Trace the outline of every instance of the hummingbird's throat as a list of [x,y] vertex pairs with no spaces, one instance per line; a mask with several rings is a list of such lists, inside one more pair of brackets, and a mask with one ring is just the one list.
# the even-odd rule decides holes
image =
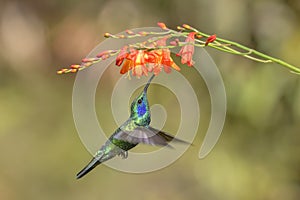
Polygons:
[[137,111],[138,117],[143,117],[147,111],[147,104],[146,106],[144,102],[143,102],[137,107]]

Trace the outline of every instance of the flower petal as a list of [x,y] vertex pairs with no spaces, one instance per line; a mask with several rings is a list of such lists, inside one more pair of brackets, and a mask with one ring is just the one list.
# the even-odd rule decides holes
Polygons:
[[120,74],[124,74],[129,71],[132,67],[133,62],[130,60],[126,60],[123,65],[120,71]]
[[127,52],[128,46],[124,46],[120,51],[120,52],[117,57],[116,60],[116,64],[117,66],[121,66],[121,65],[126,57],[130,54]]

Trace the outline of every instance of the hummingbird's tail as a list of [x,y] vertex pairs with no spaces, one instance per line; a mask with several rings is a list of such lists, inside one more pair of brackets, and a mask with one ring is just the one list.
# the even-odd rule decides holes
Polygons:
[[98,165],[102,163],[98,160],[99,159],[93,158],[88,165],[79,172],[76,176],[77,179],[79,179],[85,175],[93,169]]

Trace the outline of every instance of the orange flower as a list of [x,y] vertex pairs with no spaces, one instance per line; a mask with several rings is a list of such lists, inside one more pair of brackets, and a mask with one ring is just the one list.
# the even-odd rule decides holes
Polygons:
[[161,72],[163,66],[165,72],[168,73],[170,73],[172,68],[178,71],[180,71],[180,69],[173,60],[170,55],[171,54],[169,49],[157,49],[159,50],[155,50],[148,52],[147,53],[147,58],[145,59],[148,64],[149,68],[149,71],[153,71],[154,74],[157,75]]
[[181,48],[180,52],[177,54],[175,55],[180,56],[181,56],[181,63],[184,64],[188,64],[186,65],[191,66],[194,64],[194,60],[193,62],[192,57],[194,53],[194,39],[196,32],[190,32],[188,36],[185,41],[185,42],[189,44],[187,44]]
[[[152,67],[150,64],[150,71],[153,70],[154,74],[157,75],[160,73],[162,67],[164,67],[164,71],[167,73],[170,73],[171,71],[171,67],[176,70],[179,71],[180,71],[180,69],[173,60],[170,55],[171,54],[169,49],[167,48],[163,49],[160,49],[151,51],[147,53],[148,59],[145,60],[149,63],[152,63]],[[161,39],[155,42],[159,46],[166,46],[166,42],[168,38],[169,37],[165,37]]]
[[162,56],[161,51],[162,51],[160,48],[159,50],[155,50],[147,52],[146,57],[145,59],[148,64],[148,69],[149,71],[155,73],[153,74],[158,75],[161,71],[161,60]]
[[[180,69],[176,64],[171,57],[171,53],[168,48],[152,50],[153,51],[143,50],[139,50],[132,48],[128,51],[128,47],[126,46],[121,49],[119,54],[116,59],[116,65],[119,66],[123,65],[119,73],[124,74],[132,70],[132,75],[135,76],[140,77],[144,75],[147,76],[149,72],[153,72],[156,76],[161,72],[163,67],[166,73],[170,73],[172,68],[179,71]],[[163,47],[166,46],[166,42],[169,37],[165,37],[155,42],[155,46]]]
[[148,73],[148,70],[146,66],[145,65],[145,60],[144,55],[145,57],[145,51],[143,50],[136,50],[138,51],[137,54],[136,54],[132,57],[134,62],[133,68],[132,72],[133,76],[141,77],[142,75],[146,75],[147,77]]
[[173,60],[170,55],[171,54],[169,49],[163,49],[162,52],[162,58],[161,63],[164,67],[164,69],[166,73],[170,73],[171,71],[171,67],[176,70],[179,71],[180,71],[180,69]]
[[123,55],[122,53],[120,57],[118,56],[116,63],[121,65],[124,59],[126,59],[120,71],[121,74],[124,74],[129,71],[132,70],[132,75],[135,76],[140,77],[143,75],[148,75],[148,70],[146,66],[145,59],[145,51],[143,50],[142,50],[131,49],[130,52]]

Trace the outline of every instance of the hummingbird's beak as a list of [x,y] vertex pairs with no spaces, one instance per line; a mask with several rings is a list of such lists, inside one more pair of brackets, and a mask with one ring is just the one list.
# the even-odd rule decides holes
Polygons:
[[155,76],[154,73],[148,81],[144,88],[144,93],[147,93],[147,90],[152,80]]

